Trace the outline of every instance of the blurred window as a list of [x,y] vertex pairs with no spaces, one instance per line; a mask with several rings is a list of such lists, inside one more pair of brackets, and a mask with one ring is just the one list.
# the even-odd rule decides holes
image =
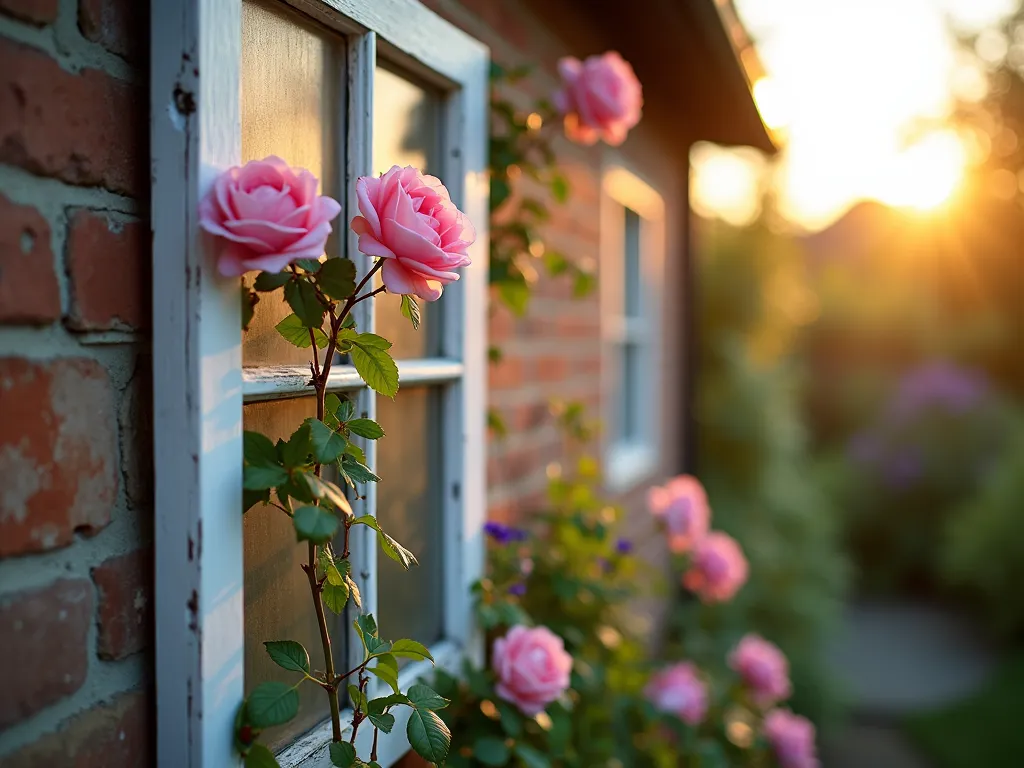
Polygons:
[[603,420],[605,427],[605,474],[609,486],[617,490],[629,488],[643,481],[656,469],[660,443],[658,415],[662,403],[660,346],[661,286],[665,244],[663,202],[657,192],[636,176],[616,166],[604,174],[601,222],[601,284],[603,356]]

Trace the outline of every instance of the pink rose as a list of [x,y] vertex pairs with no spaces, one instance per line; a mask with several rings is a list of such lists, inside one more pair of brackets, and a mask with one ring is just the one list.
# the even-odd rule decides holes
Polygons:
[[564,57],[557,63],[564,87],[554,95],[555,105],[565,117],[566,134],[571,140],[588,145],[595,143],[599,138],[611,145],[618,146],[625,140],[628,131],[639,122],[643,102],[641,86],[631,66],[614,50],[599,56],[591,56],[582,63],[574,57]]
[[655,674],[644,689],[644,695],[659,711],[675,715],[691,726],[698,725],[705,717],[708,706],[707,687],[699,675],[697,668],[691,662],[683,662],[668,667]]
[[261,161],[251,161],[241,167],[232,167],[220,175],[199,205],[200,224],[203,229],[228,241],[219,253],[218,270],[223,276],[239,276],[252,269],[279,273],[298,258],[318,259],[324,252],[326,240],[332,229],[330,223],[341,211],[341,205],[331,197],[317,194],[319,180],[307,170],[289,167],[280,157],[271,156]]
[[690,550],[708,531],[710,520],[710,510],[704,488],[695,477],[684,475],[671,480],[663,487],[654,487],[649,490],[647,497],[649,512],[663,521],[670,550],[678,555]]
[[729,664],[743,679],[750,691],[753,700],[759,707],[768,707],[789,697],[792,691],[789,676],[789,667],[787,659],[778,647],[755,634],[747,634],[739,643],[729,657]]
[[813,724],[805,718],[794,714],[788,710],[776,709],[766,715],[764,723],[764,732],[774,751],[782,768],[819,768],[820,764],[816,754],[815,741],[815,730]]
[[748,577],[748,564],[739,545],[733,538],[722,532],[711,532],[700,541],[693,550],[690,567],[683,576],[683,583],[685,587],[696,593],[701,600],[706,603],[724,602],[732,598]]
[[351,228],[359,236],[358,248],[364,254],[385,259],[382,271],[383,282],[389,292],[396,294],[414,294],[424,300],[433,301],[440,298],[444,285],[460,278],[453,270],[471,264],[467,250],[476,238],[475,230],[464,214],[453,203],[446,188],[436,177],[423,175],[415,168],[394,166],[378,178],[362,177],[357,180],[358,205],[361,215],[353,218]]
[[545,627],[514,626],[504,636],[494,641],[492,665],[498,677],[497,693],[504,699],[516,705],[525,716],[532,717],[544,710],[547,705],[558,698],[569,686],[572,658],[565,650],[563,640]]

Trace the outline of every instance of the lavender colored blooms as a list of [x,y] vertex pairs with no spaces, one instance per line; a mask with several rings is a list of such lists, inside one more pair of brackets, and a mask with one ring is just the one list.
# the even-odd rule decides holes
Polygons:
[[704,720],[708,706],[708,694],[706,685],[701,678],[695,665],[690,662],[681,662],[663,669],[654,675],[644,689],[644,696],[659,711],[677,716],[688,725],[695,726]]
[[755,704],[760,707],[768,707],[788,698],[792,693],[788,661],[778,647],[756,634],[749,634],[742,638],[729,657],[729,664],[741,677]]
[[730,600],[748,579],[748,563],[738,543],[731,536],[715,530],[699,541],[693,551],[690,568],[684,573],[682,580],[685,587],[693,592],[705,603],[718,603]]
[[510,543],[524,541],[528,536],[526,531],[497,522],[486,522],[483,528],[484,533],[490,537],[497,543],[501,545],[506,545]]
[[620,538],[616,541],[615,548],[616,552],[621,555],[628,555],[633,549],[633,544],[631,540],[624,538]]
[[512,584],[508,589],[509,594],[519,597],[526,595],[527,588],[526,584],[521,582],[517,582]]
[[781,768],[820,768],[820,762],[817,757],[815,743],[815,730],[813,724],[805,718],[794,714],[790,710],[774,709],[766,715],[764,723],[764,733],[778,759]]
[[989,385],[985,377],[980,373],[945,362],[932,362],[914,369],[903,377],[887,410],[889,418],[901,421],[911,420],[929,408],[939,408],[954,413],[964,413],[979,405],[989,391]]

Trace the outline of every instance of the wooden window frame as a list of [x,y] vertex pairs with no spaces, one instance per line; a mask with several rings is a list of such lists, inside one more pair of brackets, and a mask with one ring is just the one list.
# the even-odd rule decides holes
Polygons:
[[[243,697],[244,643],[242,504],[242,403],[311,394],[305,374],[290,366],[243,370],[238,280],[219,278],[214,265],[215,242],[198,228],[198,203],[218,173],[240,161],[241,0],[152,0],[151,129],[152,152],[154,444],[155,478],[157,764],[163,768],[218,768],[240,764],[233,742],[233,719]],[[469,588],[483,571],[486,370],[487,198],[487,107],[489,56],[486,48],[414,0],[287,0],[287,4],[347,38],[347,74],[343,104],[346,150],[337,170],[343,179],[344,211],[336,225],[347,232],[346,251],[363,275],[373,262],[358,253],[346,223],[356,209],[355,180],[371,173],[373,76],[377,55],[444,91],[444,181],[477,229],[472,265],[445,293],[444,351],[462,350],[448,357],[400,361],[402,384],[446,383],[444,437],[444,640],[432,649],[440,666],[453,667],[466,655],[479,662],[483,642],[472,620]],[[282,766],[328,766],[329,725],[316,728],[277,755]],[[376,609],[376,544],[367,528],[353,543],[353,560],[362,577],[367,612]],[[381,766],[390,765],[409,749],[400,721],[378,750]],[[340,391],[363,387],[352,368],[335,365],[329,388]],[[360,329],[373,330],[371,301],[358,306]],[[413,663],[401,671],[403,686],[429,670]],[[359,407],[374,414],[373,394],[363,388]]]
[[[661,195],[637,175],[616,162],[607,165],[602,174],[600,220],[600,287],[602,352],[602,422],[608,426],[603,452],[605,484],[614,492],[626,491],[654,475],[659,465],[662,441],[660,411],[663,400],[662,316],[664,269],[666,248],[665,207]],[[618,392],[620,351],[627,340],[645,348],[648,374],[643,381],[644,391],[639,438],[627,442],[615,437],[615,425],[620,417]],[[640,218],[641,317],[629,318],[625,315],[624,208],[632,209]]]

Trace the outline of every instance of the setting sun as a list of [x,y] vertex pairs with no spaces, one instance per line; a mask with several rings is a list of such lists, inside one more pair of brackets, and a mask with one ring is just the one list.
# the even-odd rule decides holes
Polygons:
[[883,177],[876,196],[880,201],[893,206],[913,208],[922,211],[928,211],[938,207],[947,201],[957,189],[963,177],[966,163],[966,151],[958,136],[950,131],[943,131],[929,136],[909,147],[896,158],[894,163]]

